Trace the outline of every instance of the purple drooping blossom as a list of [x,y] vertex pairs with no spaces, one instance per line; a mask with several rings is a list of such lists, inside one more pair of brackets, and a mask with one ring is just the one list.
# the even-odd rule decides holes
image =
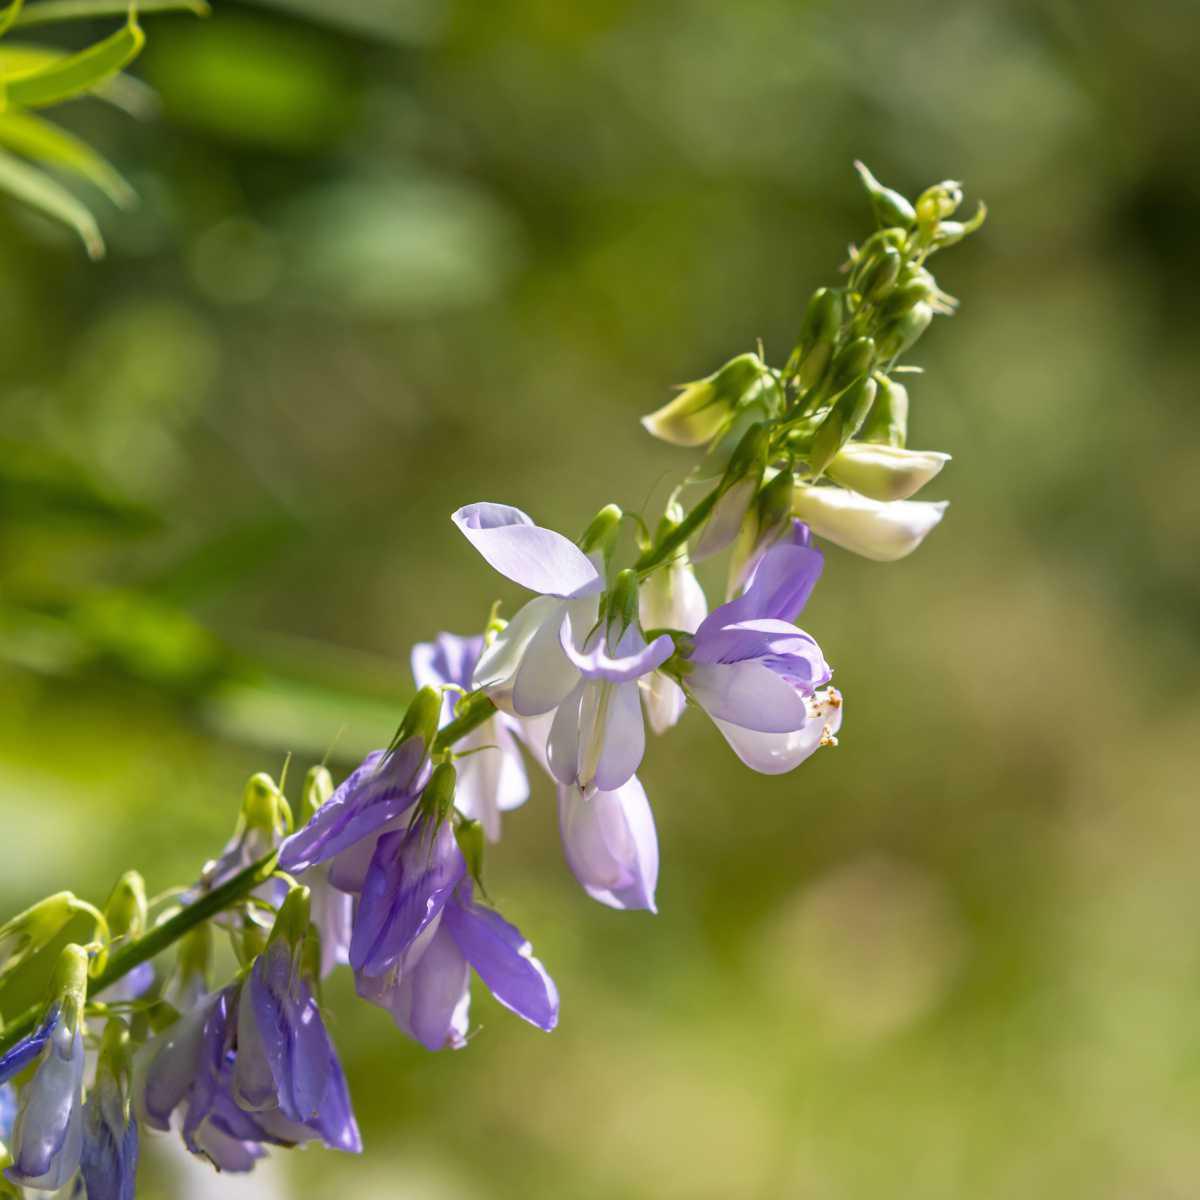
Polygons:
[[392,751],[374,750],[318,810],[307,824],[284,841],[280,851],[279,868],[295,875],[319,863],[330,862],[329,881],[340,890],[353,893],[360,891],[378,836],[394,825],[418,799],[429,774],[428,748],[422,735],[413,734]]
[[53,1006],[37,1030],[12,1048],[0,1061],[0,1082],[4,1082],[31,1063],[38,1062],[32,1078],[22,1087],[9,1148],[13,1159],[5,1173],[8,1179],[21,1186],[50,1191],[65,1187],[79,1168],[83,1136],[83,1078],[85,1063],[82,1027],[65,1019],[63,1006]]
[[[138,1126],[131,1113],[125,1083],[128,1077],[127,1050],[122,1051],[121,1065],[117,1065],[102,1047],[97,1063],[95,1079],[83,1109],[83,1138],[80,1169],[88,1200],[134,1200],[139,1152]],[[119,1034],[114,1043],[128,1037],[125,1027],[114,1017]],[[106,1028],[106,1044],[110,1033]]]
[[644,909],[654,912],[659,860],[657,837],[653,817],[643,786],[635,775],[615,791],[595,791],[588,795],[577,787],[560,785],[558,791],[559,823],[565,859],[579,882],[594,899],[617,909]]
[[595,563],[565,536],[535,525],[527,514],[510,506],[479,502],[460,509],[452,515],[453,522],[494,569],[538,595],[521,608],[481,654],[472,676],[472,687],[482,688],[499,708],[523,717],[534,717],[552,710],[574,689],[580,674],[562,650],[559,633],[568,614],[575,629],[586,632],[595,622],[604,581]]
[[[457,785],[454,804],[464,816],[479,821],[488,840],[495,843],[500,837],[501,813],[521,806],[529,796],[529,785],[516,740],[521,731],[519,719],[507,713],[499,712],[457,743]],[[466,691],[471,690],[474,671],[484,649],[484,638],[440,633],[433,643],[418,643],[412,650],[412,670],[417,687],[453,685]],[[448,723],[453,717],[453,692],[447,692],[443,702],[440,725]]]
[[545,1031],[557,1024],[558,996],[553,983],[519,931],[491,910],[476,903],[464,857],[448,824],[434,825],[430,817],[420,815],[404,832],[391,832],[380,839],[359,902],[350,956],[360,995],[390,1011],[398,1027],[432,1050],[465,1045],[467,1028],[471,966],[501,1003]]
[[815,640],[791,623],[806,602],[821,573],[824,558],[808,543],[807,530],[798,521],[791,537],[766,551],[743,594],[712,612],[696,631],[682,683],[690,696],[707,711],[738,756],[755,771],[773,774],[791,770],[823,744],[830,744],[840,723],[841,699],[834,689],[819,691],[832,674]]
[[562,784],[589,790],[616,791],[631,778],[641,762],[646,745],[638,681],[659,667],[675,652],[672,638],[662,634],[648,645],[636,620],[626,622],[615,614],[604,627],[588,633],[582,651],[577,648],[569,614],[564,619],[560,638],[564,653],[579,673],[579,681],[557,708],[547,744],[547,756],[553,775]]

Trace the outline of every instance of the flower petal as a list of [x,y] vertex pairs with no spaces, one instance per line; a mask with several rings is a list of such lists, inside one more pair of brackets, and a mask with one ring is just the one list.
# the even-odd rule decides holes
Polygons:
[[715,609],[697,631],[697,637],[714,628],[752,619],[765,618],[794,621],[804,607],[823,570],[823,556],[817,548],[779,542],[770,548],[760,560],[743,595]]
[[10,1149],[13,1160],[7,1172],[9,1178],[26,1187],[54,1191],[65,1186],[78,1169],[82,1147],[82,1089],[85,1060],[82,1031],[70,1029],[60,1020],[51,1034],[42,1059],[33,1076],[22,1091],[20,1108],[13,1131]]
[[661,736],[678,723],[686,707],[686,695],[674,680],[661,672],[657,671],[638,681],[650,725],[655,734]]
[[726,721],[745,728],[770,733],[787,733],[801,729],[808,723],[808,711],[803,697],[785,680],[763,664],[753,661],[725,664],[694,663],[685,680],[685,688],[715,721]]
[[827,467],[828,476],[842,486],[881,502],[891,502],[908,499],[939,473],[950,458],[948,454],[931,451],[918,451],[881,444],[851,442],[846,444]]
[[767,733],[753,730],[714,718],[714,722],[738,757],[753,770],[766,774],[780,774],[792,770],[823,745],[836,744],[836,734],[841,724],[842,700],[836,689],[831,688],[817,694],[810,703],[810,720],[803,728],[787,733]]
[[595,567],[579,547],[560,534],[535,525],[523,511],[509,506],[491,503],[476,503],[459,509],[451,516],[454,523],[491,566],[506,577],[539,594],[567,597],[602,591],[603,582]]
[[[578,671],[564,652],[560,637],[560,630],[571,608],[582,605],[581,613],[594,613],[596,605],[592,597],[580,601],[558,602],[553,610],[547,610],[545,620],[528,642],[516,674],[512,694],[512,709],[515,714],[526,717],[536,716],[554,709],[578,682]],[[584,620],[594,621],[594,615]]]
[[553,777],[561,783],[575,783],[579,774],[582,705],[590,684],[581,680],[574,690],[564,699],[555,712],[546,743],[546,754],[547,764]]
[[793,512],[810,525],[814,533],[865,557],[878,561],[895,561],[914,551],[944,515],[948,502],[897,501],[884,504],[850,491],[834,487],[796,487],[793,499]]
[[604,637],[596,637],[591,649],[582,652],[576,649],[569,615],[565,614],[559,634],[562,650],[574,666],[586,679],[616,683],[631,682],[656,669],[674,653],[674,641],[663,633],[647,646],[636,626],[630,625],[615,655],[609,655]]
[[615,791],[631,779],[641,762],[645,752],[645,733],[637,683],[607,685],[610,689],[607,711],[603,717],[602,744],[593,776],[581,780],[586,786],[592,784],[604,791]]
[[529,786],[520,754],[511,731],[497,715],[458,744],[463,755],[458,761],[458,779],[455,795],[455,805],[462,814],[480,822],[489,841],[497,842],[500,835],[500,813],[521,806],[529,796]]
[[558,994],[555,986],[519,930],[494,912],[474,903],[468,883],[445,908],[443,921],[466,959],[476,971],[498,1001],[537,1027],[547,1031],[556,1027],[558,1016]]
[[750,475],[733,484],[718,500],[692,547],[691,554],[694,561],[698,562],[726,548],[735,538],[750,504],[753,500],[758,489],[760,480],[758,475]]

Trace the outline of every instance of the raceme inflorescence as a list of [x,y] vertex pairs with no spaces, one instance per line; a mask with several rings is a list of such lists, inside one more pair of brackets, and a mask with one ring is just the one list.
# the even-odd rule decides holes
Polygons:
[[[944,466],[947,454],[907,448],[909,401],[901,361],[934,319],[956,307],[928,270],[931,257],[980,227],[984,213],[956,222],[962,191],[953,181],[929,187],[912,203],[858,166],[878,227],[849,257],[841,286],[821,288],[809,300],[797,344],[781,368],[769,365],[761,350],[740,354],[642,420],[656,438],[704,451],[654,522],[607,504],[576,542],[503,503],[471,503],[452,514],[453,525],[489,566],[531,594],[507,622],[493,610],[481,633],[443,634],[411,651],[415,693],[390,744],[370,754],[337,788],[324,766],[308,771],[295,816],[283,784],[262,773],[249,780],[231,841],[155,918],[139,874],[125,872],[102,911],[66,892],[46,898],[0,927],[0,998],[84,916],[94,928],[93,941],[61,948],[47,998],[0,1029],[0,1133],[7,1188],[53,1191],[80,1180],[91,1200],[133,1196],[141,1130],[178,1131],[188,1149],[225,1171],[248,1171],[270,1148],[313,1143],[357,1153],[362,1145],[345,1078],[321,1009],[321,980],[342,965],[351,968],[359,997],[388,1011],[399,1029],[432,1051],[467,1045],[473,973],[501,1004],[543,1031],[558,1023],[559,992],[525,935],[492,907],[484,885],[484,852],[499,841],[506,816],[530,796],[529,763],[554,781],[564,858],[586,893],[612,908],[655,910],[659,855],[652,809],[637,774],[650,731],[666,735],[690,703],[704,711],[744,765],[764,774],[786,773],[837,740],[845,708],[817,639],[794,624],[824,570],[823,539],[879,562],[908,556],[943,518],[946,503],[911,499]],[[725,601],[711,608],[692,564],[727,552]],[[227,938],[236,958],[218,979],[216,941]]]

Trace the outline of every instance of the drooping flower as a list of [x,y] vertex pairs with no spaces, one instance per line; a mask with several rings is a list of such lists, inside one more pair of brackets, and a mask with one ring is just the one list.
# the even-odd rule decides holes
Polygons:
[[905,500],[882,503],[843,488],[799,486],[794,490],[793,513],[809,525],[815,534],[874,561],[895,561],[913,552],[941,520],[947,507],[947,502],[925,502]]
[[587,634],[582,650],[576,648],[576,636],[569,614],[564,620],[560,644],[579,674],[579,681],[557,708],[547,744],[547,757],[553,774],[560,783],[615,792],[633,776],[643,757],[646,742],[637,681],[662,665],[675,652],[672,637],[662,633],[648,646],[637,619],[638,605],[636,572],[622,571],[609,597],[609,614],[604,626]]
[[734,358],[708,377],[684,385],[679,394],[666,405],[642,418],[642,426],[655,437],[677,445],[692,447],[701,445],[715,437],[728,427],[738,409],[752,402],[771,381],[766,367],[757,354],[747,353]]
[[753,769],[770,774],[787,772],[833,738],[832,711],[840,724],[841,701],[835,690],[817,691],[832,675],[816,641],[791,623],[803,607],[823,568],[822,554],[804,543],[806,531],[798,524],[791,539],[773,546],[763,557],[744,594],[713,611],[696,632],[682,681],[686,691],[705,709],[740,759]]
[[130,1094],[131,1066],[128,1029],[120,1018],[110,1018],[106,1026],[96,1069],[96,1076],[83,1110],[83,1138],[80,1170],[89,1200],[134,1200],[139,1150],[138,1128],[131,1111]]
[[[705,595],[685,552],[681,552],[666,565],[653,573],[642,585],[639,596],[639,616],[643,629],[675,629],[690,633],[695,631],[707,614],[708,609]],[[677,683],[659,669],[639,680],[648,718],[654,733],[661,735],[677,723],[685,707],[685,696]]]
[[380,837],[359,903],[350,957],[360,995],[388,1010],[399,1028],[432,1050],[465,1045],[467,1030],[470,968],[474,968],[499,1002],[541,1029],[550,1031],[557,1023],[558,997],[553,983],[519,931],[493,911],[476,903],[466,862],[449,825],[424,812],[416,815],[408,829]]
[[871,499],[884,503],[907,500],[938,474],[950,459],[950,454],[931,451],[917,451],[891,445],[852,441],[845,444],[827,467],[827,474],[838,484]]
[[[489,842],[499,841],[501,813],[521,806],[529,796],[529,785],[515,736],[520,733],[519,720],[507,713],[499,712],[455,744],[458,757],[458,783],[455,795],[455,805],[464,816],[479,821]],[[418,643],[412,651],[412,670],[417,687],[455,685],[466,691],[471,690],[473,674],[484,648],[483,637],[462,637],[442,632],[432,643]],[[453,696],[448,692],[444,699],[440,724],[446,724],[453,718]]]
[[309,821],[281,845],[279,860],[281,869],[295,875],[321,863],[330,862],[329,881],[339,890],[356,893],[361,890],[377,837],[399,821],[420,795],[430,772],[428,751],[434,736],[442,697],[434,690],[422,687],[408,708],[394,749],[373,751],[317,810]]
[[494,569],[538,595],[521,608],[481,654],[474,670],[471,686],[484,689],[498,707],[527,718],[553,710],[578,682],[578,671],[563,651],[559,637],[565,615],[570,617],[573,629],[585,632],[595,624],[604,581],[595,564],[580,548],[559,533],[537,526],[522,510],[494,503],[477,503],[460,508],[451,517],[457,527]]
[[[353,916],[353,896],[335,887],[330,880],[331,863],[326,861],[314,865],[299,874],[299,881],[309,888],[312,921],[318,933],[320,946],[320,974],[323,979],[338,965],[347,963]],[[306,825],[322,806],[331,799],[335,791],[330,773],[324,765],[311,767],[306,776],[302,792],[301,819]]]
[[643,787],[636,775],[615,791],[594,791],[589,795],[577,787],[560,785],[558,791],[559,823],[565,859],[579,882],[593,899],[617,909],[646,909],[654,913],[659,857],[654,819]]
[[35,1073],[20,1090],[19,1107],[12,1133],[10,1152],[13,1160],[5,1172],[9,1180],[21,1186],[50,1191],[65,1187],[79,1168],[83,1136],[83,1078],[84,1072],[83,1007],[87,984],[87,955],[80,946],[68,945],[59,957],[54,988],[55,998],[38,1029],[17,1044],[0,1060],[0,1083],[6,1082],[23,1068],[36,1061]]

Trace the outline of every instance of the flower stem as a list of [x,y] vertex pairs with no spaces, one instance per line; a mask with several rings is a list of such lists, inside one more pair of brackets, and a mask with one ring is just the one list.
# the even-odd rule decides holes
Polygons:
[[635,563],[635,569],[642,575],[649,573],[671,557],[692,535],[709,515],[723,491],[723,485],[719,484],[695,505],[682,522],[665,535],[662,539],[643,554]]

